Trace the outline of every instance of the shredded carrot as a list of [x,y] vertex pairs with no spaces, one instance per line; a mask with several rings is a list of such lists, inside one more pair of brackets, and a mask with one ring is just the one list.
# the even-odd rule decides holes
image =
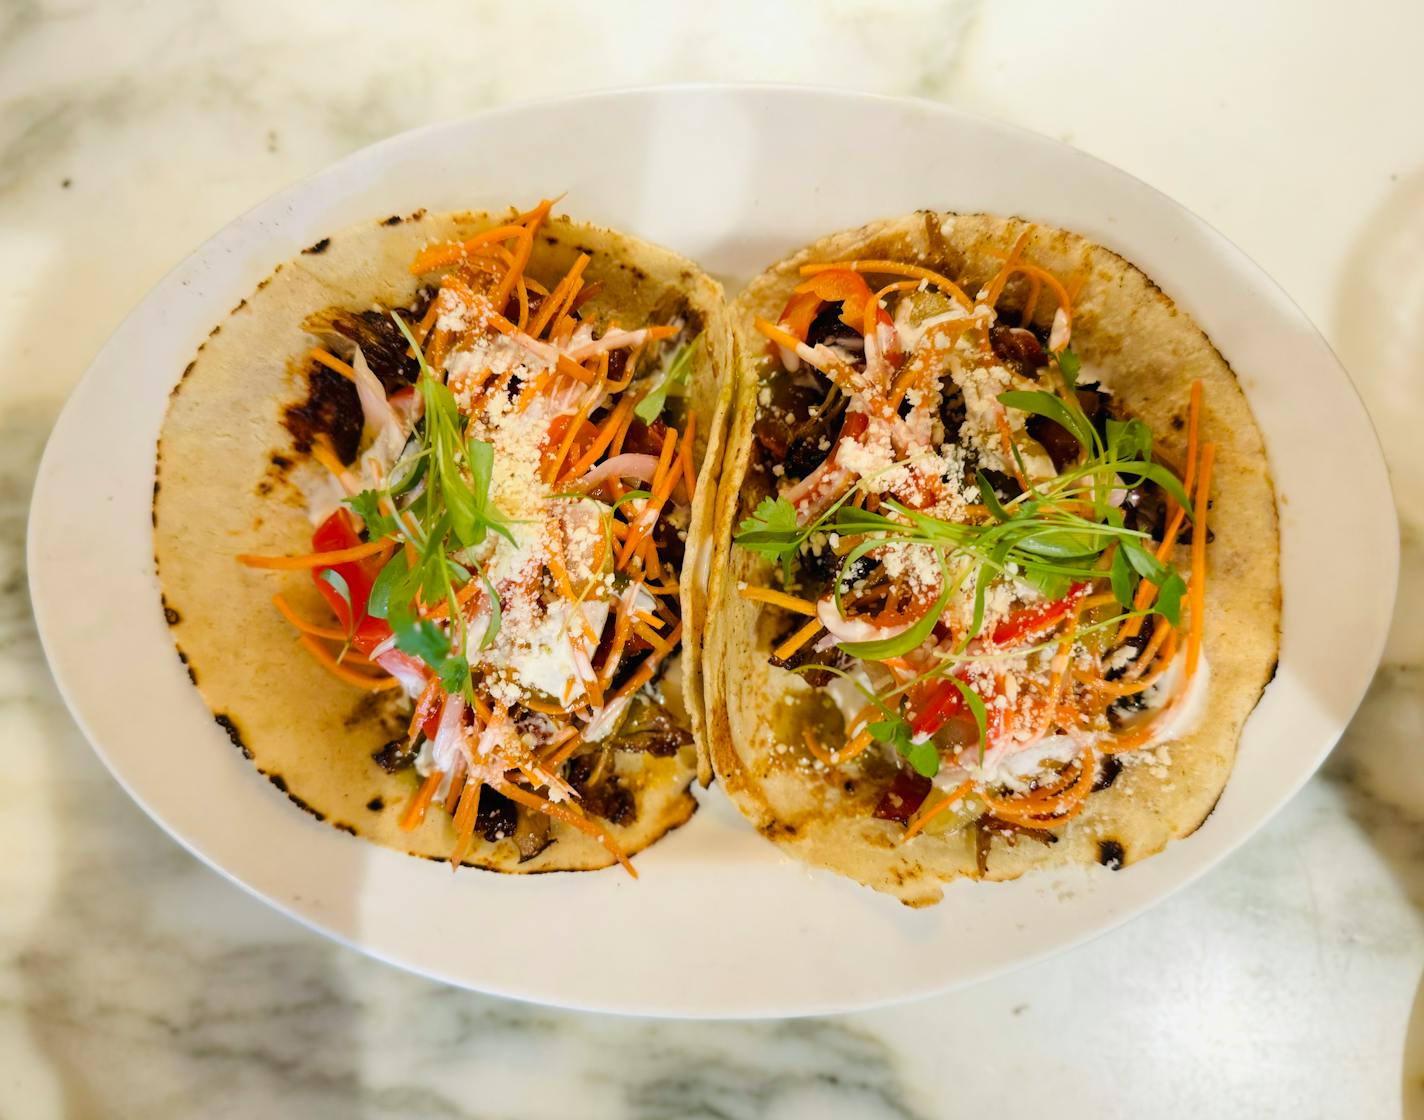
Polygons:
[[1199,436],[1200,415],[1203,401],[1203,383],[1198,379],[1192,383],[1189,410],[1188,445],[1186,471],[1183,481],[1184,489],[1189,496],[1192,490],[1196,465]]
[[583,305],[597,296],[605,287],[603,281],[595,281],[581,287],[577,294],[573,298],[566,309],[564,314],[571,314],[579,309]]
[[967,309],[973,307],[973,302],[959,286],[947,277],[924,267],[886,260],[873,259],[830,262],[802,265],[799,271],[801,275],[807,276],[832,269],[849,269],[853,271],[905,276],[927,280],[951,296]]
[[942,796],[931,809],[928,803],[922,805],[908,823],[900,842],[903,843],[911,839],[920,832],[936,817],[940,815],[959,799],[973,790],[973,781],[966,781],[952,791],[944,792]]
[[1187,679],[1184,673],[1181,684],[1171,699],[1151,717],[1135,725],[1125,733],[1119,734],[1110,739],[1104,739],[1099,744],[1099,749],[1107,754],[1123,753],[1137,748],[1150,740],[1176,711],[1184,698]]
[[523,273],[532,252],[534,234],[553,206],[553,201],[546,199],[531,211],[516,239],[517,245],[510,266],[496,289],[491,301],[494,307],[502,311],[513,293],[516,282]]
[[445,810],[453,816],[456,812],[457,804],[463,791],[467,767],[466,759],[462,754],[457,757],[451,772],[451,779],[444,805]]
[[[648,656],[630,678],[621,685],[606,701],[610,705],[614,702],[634,693],[651,679],[663,655],[656,651]],[[680,621],[666,640],[667,649],[675,648],[682,637],[682,626]]]
[[278,570],[296,570],[311,569],[360,560],[378,553],[386,547],[386,541],[382,539],[345,549],[291,556],[265,556],[245,554],[237,556],[237,561],[249,567]]
[[351,365],[337,358],[322,348],[313,348],[308,355],[309,359],[315,361],[354,382],[356,378],[355,370]]
[[433,714],[443,694],[439,681],[433,677],[427,684],[417,700],[407,731],[407,738],[413,740],[417,732]]
[[321,626],[306,619],[291,606],[280,593],[272,596],[272,601],[283,617],[300,631],[315,637],[343,641],[349,636],[339,628]]
[[491,229],[463,242],[447,242],[426,247],[417,254],[410,267],[412,275],[420,275],[460,261],[487,243],[519,236],[526,228],[522,225],[503,225]]
[[530,333],[535,337],[540,337],[544,329],[566,310],[565,305],[574,298],[584,270],[591,258],[588,253],[581,253],[564,277],[556,285],[546,300],[542,303],[538,314],[532,323]]
[[1022,273],[1029,277],[1038,279],[1053,292],[1065,314],[1071,328],[1073,298],[1060,281],[1051,273],[1039,267],[1020,261],[1015,264],[1013,271]]
[[580,433],[588,416],[591,402],[585,400],[567,425],[561,441],[553,457],[543,469],[543,475],[546,483],[552,482],[559,477],[560,471],[574,441]]
[[1035,790],[1015,797],[1003,798],[987,790],[980,791],[985,803],[995,816],[1008,822],[1035,828],[1051,828],[1076,817],[1086,805],[1086,799],[1096,781],[1095,754],[1091,748],[1085,748],[1077,763],[1077,768],[1070,785],[1056,784],[1045,789]]
[[[1163,655],[1151,670],[1138,677],[1119,681],[1093,681],[1093,687],[1105,696],[1120,697],[1140,694],[1158,681],[1168,671],[1176,649],[1176,641],[1175,630],[1168,625],[1164,625],[1163,629],[1170,632],[1161,647]],[[1146,650],[1137,660],[1144,665],[1151,660]]]
[[822,628],[818,618],[813,617],[782,643],[775,648],[772,655],[777,659],[783,661],[788,660],[792,656]]
[[334,655],[315,638],[309,634],[303,633],[298,636],[301,643],[325,669],[340,679],[369,691],[383,691],[398,687],[400,682],[396,678],[389,676],[378,677],[353,670],[340,663]]
[[803,344],[793,335],[783,329],[779,325],[773,324],[765,319],[759,317],[754,320],[755,328],[767,338],[790,351],[795,352]]
[[[432,299],[422,318],[415,328],[413,333],[418,341],[423,345],[439,314],[439,309],[437,300]],[[407,347],[407,355],[414,358],[414,349]]]
[[[1203,391],[1201,380],[1195,380],[1192,386],[1189,410],[1188,443],[1187,461],[1183,478],[1183,489],[1190,497],[1198,465],[1198,434]],[[1172,511],[1163,539],[1156,552],[1158,562],[1165,562],[1172,551],[1185,520],[1185,510],[1169,497],[1169,507]],[[1155,585],[1144,579],[1139,584],[1134,599],[1134,611],[1143,612],[1151,605],[1157,590]],[[1116,641],[1120,642],[1135,636],[1142,626],[1142,616],[1127,619],[1117,633]]]
[[661,637],[647,625],[640,621],[634,621],[632,630],[637,634],[655,650],[663,655],[669,653],[670,649]]
[[861,729],[834,757],[838,765],[856,757],[864,751],[874,739],[867,729]]
[[1189,593],[1190,628],[1188,635],[1185,673],[1187,680],[1193,676],[1199,663],[1204,631],[1205,588],[1207,577],[1206,550],[1211,476],[1216,445],[1208,443],[1202,447],[1194,503],[1196,515],[1192,537],[1192,569]]
[[[484,311],[488,324],[540,357],[548,357],[548,344],[533,338],[520,330],[504,316],[493,309]],[[586,385],[594,380],[592,372],[570,359],[565,353],[559,352],[554,355],[557,371]]]
[[582,735],[577,727],[569,726],[548,744],[552,750],[545,760],[547,765],[551,770],[555,770],[570,758],[583,742]]
[[599,841],[633,878],[637,878],[637,873],[611,834],[592,820],[566,806],[546,800],[512,783],[504,782],[494,782],[495,788],[508,798],[569,825]]
[[360,486],[338,457],[328,440],[320,438],[313,442],[311,451],[312,457],[333,475],[348,493],[354,493]]
[[437,770],[432,770],[422,783],[417,792],[408,805],[399,822],[399,826],[403,831],[410,832],[420,825],[444,777],[444,772]]
[[995,277],[987,285],[983,301],[987,306],[992,307],[996,305],[1005,285],[1012,274],[1033,231],[1033,227],[1029,227],[1022,232],[1015,242],[1003,266]]
[[521,275],[516,284],[516,293],[519,310],[519,315],[516,325],[520,331],[527,331],[529,321],[530,305],[528,285],[525,277]]
[[837,764],[835,759],[824,749],[810,727],[805,727],[803,731],[803,740],[808,751],[815,760],[829,769],[835,769]]
[[453,823],[456,834],[456,843],[451,853],[450,862],[453,869],[460,865],[472,846],[482,785],[478,779],[471,774],[463,786]]
[[1005,408],[1001,405],[996,405],[995,414],[998,430],[1004,445],[1005,455],[1013,475],[1023,489],[1029,490],[1028,483],[1018,465],[1018,457],[1014,454],[1015,446],[1011,428],[1008,421]]
[[818,614],[816,604],[774,589],[751,586],[738,587],[738,592],[743,598],[768,603],[801,614],[814,617]]
[[897,377],[889,394],[890,409],[897,411],[908,392],[934,368],[943,362],[942,355],[938,348],[941,340],[952,339],[972,327],[975,321],[971,318],[965,318],[935,324],[927,330],[915,352]]
[[616,617],[613,638],[603,667],[599,674],[600,685],[606,689],[610,684],[620,662],[623,650],[632,631],[632,621],[628,612],[622,609],[620,604],[615,604]]
[[616,566],[620,569],[625,568],[638,546],[652,531],[657,521],[661,507],[667,499],[676,480],[673,470],[673,458],[677,448],[678,431],[670,427],[665,435],[652,484],[652,496],[632,524],[631,530],[616,561]]

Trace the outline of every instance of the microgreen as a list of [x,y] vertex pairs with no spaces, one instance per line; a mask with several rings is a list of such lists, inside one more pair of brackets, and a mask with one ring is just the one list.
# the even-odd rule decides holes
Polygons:
[[680,391],[687,383],[695,356],[702,343],[702,334],[679,346],[671,356],[658,380],[634,408],[634,414],[646,424],[651,424],[661,414],[670,391],[676,389]]
[[[982,629],[988,585],[1010,570],[1051,599],[1063,596],[1072,581],[1108,578],[1117,600],[1130,609],[1139,582],[1146,578],[1160,589],[1151,610],[1177,626],[1185,583],[1172,565],[1159,561],[1148,533],[1127,527],[1121,510],[1112,504],[1112,493],[1148,482],[1156,483],[1191,515],[1192,507],[1177,477],[1151,458],[1152,433],[1140,420],[1108,421],[1103,439],[1080,409],[1044,392],[1013,392],[1000,395],[1003,404],[1048,417],[1068,429],[1084,449],[1085,461],[1066,469],[1052,480],[1006,500],[1000,499],[982,470],[977,476],[981,497],[993,520],[974,524],[945,521],[886,498],[877,511],[846,505],[849,493],[815,519],[800,525],[795,507],[783,497],[767,497],[739,527],[736,543],[779,564],[789,581],[793,559],[814,533],[838,533],[842,539],[859,538],[841,561],[842,574],[860,558],[890,543],[935,551],[944,574],[941,596],[930,613],[899,637],[872,642],[839,643],[844,652],[867,660],[901,655],[927,639],[952,593],[972,575],[973,617],[967,634],[961,636],[961,648]],[[1067,354],[1068,379],[1077,375],[1077,358]],[[834,589],[839,604],[840,580]]]
[[[515,545],[514,522],[500,511],[491,497],[495,451],[489,442],[464,437],[466,424],[454,395],[429,365],[403,318],[393,313],[394,321],[408,342],[420,368],[416,386],[423,408],[414,453],[402,456],[385,488],[364,490],[346,501],[362,519],[371,538],[390,537],[409,547],[397,550],[377,575],[370,592],[367,613],[390,623],[397,648],[425,662],[437,675],[447,692],[472,694],[466,619],[455,598],[455,583],[480,578],[489,597],[489,618],[479,646],[486,649],[498,635],[502,616],[498,593],[484,569],[469,553],[495,533]],[[450,631],[416,613],[416,601],[447,604]]]
[[324,568],[319,571],[318,577],[330,586],[345,604],[347,609],[347,617],[354,626],[354,611],[351,592],[347,580],[334,568]]

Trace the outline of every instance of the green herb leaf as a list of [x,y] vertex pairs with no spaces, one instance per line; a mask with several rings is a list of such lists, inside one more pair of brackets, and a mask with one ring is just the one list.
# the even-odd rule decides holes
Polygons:
[[444,663],[450,654],[451,648],[447,635],[434,623],[425,619],[418,619],[402,612],[391,617],[397,647],[403,651],[419,658],[438,671],[443,670]]
[[462,691],[470,676],[470,668],[465,655],[456,655],[445,658],[439,670],[439,679],[442,686],[447,693],[454,694]]
[[1135,582],[1131,566],[1122,548],[1119,548],[1114,554],[1109,574],[1112,591],[1119,604],[1126,608],[1131,608],[1134,600]]
[[700,334],[689,342],[683,344],[673,353],[658,381],[634,408],[634,414],[646,424],[651,424],[663,411],[669,391],[686,385],[697,350],[703,342]]
[[790,580],[792,559],[810,531],[798,528],[795,508],[787,499],[766,497],[751,516],[743,520],[735,538],[736,542],[749,550],[781,563],[785,580]]
[[[629,501],[636,500],[644,500],[652,497],[651,491],[640,489],[626,492],[607,506],[610,512],[617,510],[623,504]],[[586,495],[579,495],[579,497],[586,497]]]
[[763,499],[751,516],[743,520],[739,527],[737,540],[754,551],[762,551],[761,545],[783,544],[786,540],[799,534],[796,511],[791,502],[782,497],[768,497]]
[[1060,398],[1048,392],[1013,390],[999,394],[998,399],[1001,404],[1049,419],[1063,427],[1091,454],[1094,441],[1094,432],[1080,410],[1070,410]]
[[1153,438],[1150,428],[1143,422],[1135,418],[1124,421],[1108,419],[1105,426],[1107,437],[1107,454],[1110,459],[1130,460],[1139,459],[1150,461],[1153,443]]
[[318,578],[333,588],[347,607],[347,617],[354,625],[355,615],[350,588],[348,583],[341,573],[333,568],[326,568],[319,571]]
[[939,752],[932,741],[915,742],[909,725],[899,716],[892,717],[868,725],[867,730],[876,741],[894,747],[898,753],[906,759],[915,771],[923,776],[933,778],[940,768]]
[[1057,355],[1057,365],[1069,390],[1076,390],[1081,363],[1076,354],[1070,347],[1065,346]]
[[[386,619],[388,615],[393,596],[406,582],[409,572],[403,551],[397,551],[382,568],[373,583],[368,600],[367,613],[375,618]],[[411,588],[404,598],[408,600],[413,597],[415,589]]]
[[850,656],[868,660],[882,660],[900,655],[920,645],[928,638],[944,609],[954,588],[946,578],[945,585],[936,601],[929,611],[901,634],[895,637],[865,642],[851,643],[839,643],[841,649]]
[[1167,569],[1139,540],[1125,537],[1120,541],[1120,550],[1137,573],[1155,584],[1160,585],[1166,577]]
[[1159,586],[1157,595],[1153,605],[1154,612],[1161,615],[1173,626],[1179,626],[1181,622],[1181,600],[1187,589],[1187,585],[1179,573],[1173,570]]
[[1156,483],[1171,495],[1186,511],[1188,516],[1195,520],[1193,506],[1177,476],[1161,464],[1138,461],[1124,462],[1114,462],[1110,464],[1120,475],[1141,480],[1148,480]]
[[947,678],[954,683],[974,718],[978,734],[979,750],[979,759],[982,764],[987,741],[987,711],[983,699],[965,682],[954,676]]
[[920,742],[909,742],[900,752],[907,760],[915,771],[924,777],[933,778],[938,772],[941,763],[939,751],[932,741],[927,740]]
[[490,600],[490,616],[484,633],[481,638],[480,650],[491,648],[502,626],[502,609],[500,600],[495,588],[484,569],[480,566],[477,570],[480,578],[484,584]]
[[976,474],[982,502],[999,522],[1008,522],[1012,516],[1007,512],[994,490],[992,485],[982,469],[979,469]]

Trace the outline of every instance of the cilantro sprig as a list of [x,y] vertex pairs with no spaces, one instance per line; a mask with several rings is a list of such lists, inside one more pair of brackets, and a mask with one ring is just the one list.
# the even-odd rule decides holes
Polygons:
[[[464,651],[468,648],[467,622],[456,600],[456,586],[478,577],[484,584],[490,600],[490,616],[479,642],[482,649],[494,642],[501,626],[501,605],[496,589],[481,565],[469,553],[495,533],[517,546],[513,521],[497,508],[490,494],[495,450],[487,441],[464,438],[465,422],[454,395],[427,363],[422,350],[401,316],[392,316],[414,352],[419,369],[416,385],[425,412],[415,434],[416,449],[403,457],[384,488],[360,492],[346,502],[364,521],[370,538],[391,537],[409,548],[398,549],[374,579],[366,613],[388,621],[398,648],[424,662],[436,673],[446,691],[474,697],[470,667]],[[418,614],[416,603],[447,603],[450,631]]]

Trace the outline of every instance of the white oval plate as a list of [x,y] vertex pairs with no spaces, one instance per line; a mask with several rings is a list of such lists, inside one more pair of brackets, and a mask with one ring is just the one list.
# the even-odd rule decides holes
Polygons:
[[[134,311],[102,350],[61,416],[43,459],[29,527],[30,584],[41,634],[56,678],[76,718],[121,785],[165,830],[218,871],[305,924],[376,957],[466,987],[566,1007],[678,1016],[777,1016],[863,1008],[959,986],[1058,951],[1126,920],[1209,868],[1263,824],[1315,771],[1361,699],[1381,650],[1396,584],[1397,536],[1385,467],[1366,413],[1332,352],[1297,307],[1244,255],[1197,218],[1138,180],[1059,143],[934,105],[804,89],[711,86],[617,92],[526,105],[403,134],[355,154],[240,217],[176,268]],[[1237,371],[1264,432],[1280,496],[1284,614],[1280,669],[1246,728],[1234,776],[1205,827],[1157,857],[1118,873],[1094,869],[999,884],[954,883],[941,905],[922,912],[789,860],[745,825],[713,786],[693,821],[638,858],[639,882],[617,872],[527,877],[458,873],[350,838],[298,811],[228,744],[179,665],[159,607],[149,523],[155,443],[170,389],[202,339],[273,267],[334,230],[393,212],[508,206],[564,190],[567,213],[638,234],[696,258],[734,287],[775,258],[828,232],[925,207],[1019,215],[1076,230],[1135,261],[1201,323]]]

